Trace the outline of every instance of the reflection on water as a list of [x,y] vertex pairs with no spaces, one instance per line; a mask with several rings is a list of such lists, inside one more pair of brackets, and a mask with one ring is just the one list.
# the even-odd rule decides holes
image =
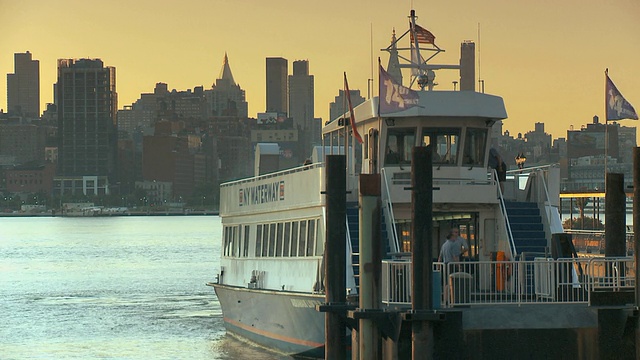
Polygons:
[[220,307],[212,288],[206,287],[205,283],[212,280],[217,268],[220,249],[220,219],[212,216],[181,217],[119,217],[90,219],[80,218],[0,218],[0,320],[0,359],[256,359],[271,360],[283,357],[225,334]]

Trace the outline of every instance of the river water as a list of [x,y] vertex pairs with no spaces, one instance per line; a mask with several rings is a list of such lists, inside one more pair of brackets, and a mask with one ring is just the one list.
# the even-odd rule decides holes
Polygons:
[[212,288],[204,285],[213,279],[219,266],[221,226],[219,218],[214,216],[131,216],[96,218],[26,217],[0,217],[0,359],[259,359],[264,360],[289,359],[226,335],[219,304]]

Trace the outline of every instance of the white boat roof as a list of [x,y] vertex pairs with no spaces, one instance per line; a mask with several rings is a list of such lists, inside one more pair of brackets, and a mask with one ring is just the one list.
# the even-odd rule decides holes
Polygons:
[[[491,119],[495,121],[508,118],[503,99],[501,97],[472,91],[419,91],[419,105],[403,111],[381,115],[382,118],[423,117],[429,117],[482,118]],[[356,124],[378,117],[378,97],[374,97],[355,107],[354,110]],[[333,120],[325,126],[323,133],[333,130],[338,127],[338,121]],[[348,118],[349,115],[347,111],[342,117]]]

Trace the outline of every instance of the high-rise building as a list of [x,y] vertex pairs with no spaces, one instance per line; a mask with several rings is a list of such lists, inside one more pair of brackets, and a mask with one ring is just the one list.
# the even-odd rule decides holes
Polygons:
[[288,109],[287,98],[287,87],[288,65],[287,59],[282,58],[266,58],[266,112],[274,112],[286,114]]
[[117,127],[116,120],[117,100],[115,67],[104,66],[101,59],[58,59],[58,78],[56,86],[57,94],[59,152],[58,157],[58,175],[54,181],[54,192],[64,193],[81,191],[85,194],[108,194],[110,186],[117,182]]
[[309,74],[309,62],[306,60],[293,61],[293,75],[288,76],[289,96],[289,109],[288,114],[293,120],[294,127],[303,130],[310,128],[314,117],[314,76]]
[[225,53],[223,64],[220,74],[213,85],[211,90],[204,91],[207,103],[207,116],[237,116],[243,118],[248,117],[248,104],[245,99],[245,91],[239,87],[235,82],[229,65],[227,53]]
[[12,114],[19,115],[30,118],[38,118],[40,115],[40,98],[39,75],[39,60],[33,60],[31,53],[27,51],[26,53],[14,53],[14,74],[7,74],[7,113]]
[[470,41],[466,41],[461,44],[460,57],[460,91],[475,91],[475,43]]

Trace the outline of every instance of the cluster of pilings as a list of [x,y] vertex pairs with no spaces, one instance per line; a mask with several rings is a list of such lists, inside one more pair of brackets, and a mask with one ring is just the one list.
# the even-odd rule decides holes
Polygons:
[[[433,189],[431,151],[430,147],[417,147],[413,149],[411,182],[412,200],[412,301],[410,310],[383,310],[381,300],[381,276],[382,248],[380,244],[380,174],[361,174],[359,190],[360,262],[360,288],[358,305],[346,302],[346,176],[344,155],[328,155],[326,161],[326,199],[325,290],[325,304],[318,306],[319,311],[325,312],[325,359],[346,359],[349,349],[347,328],[351,329],[351,359],[403,359],[466,358],[474,349],[464,349],[465,337],[462,325],[463,312],[454,310],[435,310],[433,302],[432,194]],[[597,341],[595,358],[640,358],[640,340],[639,311],[640,287],[636,285],[631,315],[628,303],[598,309]],[[606,257],[625,256],[625,198],[623,174],[609,173],[606,180]],[[635,284],[639,283],[640,271],[638,253],[640,242],[637,230],[640,226],[640,205],[637,200],[640,193],[640,147],[634,150],[634,199],[633,208],[635,275]],[[628,344],[629,336],[620,335],[620,328],[626,324],[633,323],[632,345]],[[401,335],[401,325],[409,322],[411,330],[410,339]]]

